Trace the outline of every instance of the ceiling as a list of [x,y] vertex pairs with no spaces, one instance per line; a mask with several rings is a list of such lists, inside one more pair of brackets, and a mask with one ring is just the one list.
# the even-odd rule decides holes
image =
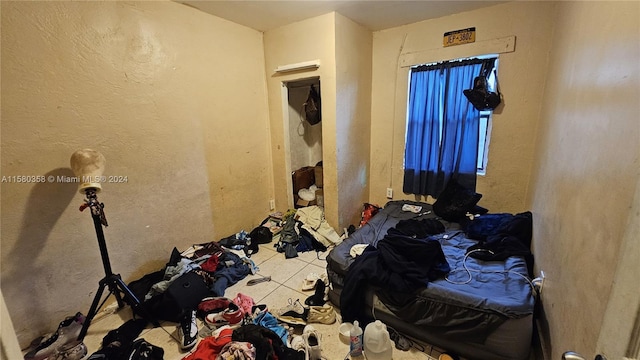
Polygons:
[[233,0],[193,0],[189,1],[175,0],[188,6],[196,8],[202,11],[260,31],[267,31],[285,25],[335,11],[362,25],[372,31],[376,31],[416,22],[503,3],[504,1],[464,1],[452,0],[432,1],[428,0],[416,1],[389,1],[375,0],[341,1],[306,0],[286,1],[265,0],[257,1]]

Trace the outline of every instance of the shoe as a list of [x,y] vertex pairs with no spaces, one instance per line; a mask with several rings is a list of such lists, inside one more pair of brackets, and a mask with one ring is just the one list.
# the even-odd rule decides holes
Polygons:
[[307,291],[312,290],[314,289],[318,280],[322,280],[326,285],[327,281],[327,275],[323,273],[321,274],[313,273],[313,272],[308,274],[306,278],[303,281],[302,287],[301,287],[303,291]]
[[307,321],[308,312],[309,310],[302,305],[299,300],[293,301],[289,298],[289,305],[283,308],[276,310],[275,317],[279,320],[286,323],[293,325],[306,325]]
[[412,345],[411,341],[396,331],[395,329],[388,327],[388,330],[390,335],[390,339],[394,342],[396,349],[403,351],[408,351],[411,349]]
[[315,291],[314,295],[309,296],[305,301],[305,304],[311,306],[320,306],[324,305],[326,301],[324,297],[325,297],[325,291],[327,288],[323,280],[319,279],[316,284]]
[[88,350],[85,344],[81,341],[76,340],[62,346],[57,349],[55,354],[53,357],[49,357],[48,360],[82,360],[88,354]]
[[310,325],[306,325],[303,331],[303,337],[306,343],[309,356],[309,360],[322,360],[322,353],[320,341],[320,337],[318,331],[314,327]]
[[311,306],[308,311],[307,323],[334,324],[336,320],[336,314],[334,308],[330,304],[326,304],[322,306]]
[[[144,338],[136,339],[131,345],[131,351],[126,355],[128,360],[139,359],[164,359],[164,349],[158,346],[156,346],[146,341]],[[108,359],[112,359],[109,356]]]
[[196,310],[191,310],[193,311],[189,311],[181,321],[178,327],[178,331],[181,342],[180,341],[180,346],[182,350],[187,350],[195,346],[198,341],[198,329],[196,317]]
[[252,306],[251,311],[251,317],[255,319],[256,318],[260,315],[266,312],[268,312],[268,308],[266,304],[260,304]]
[[56,350],[67,344],[76,340],[80,333],[85,320],[85,316],[79,312],[74,316],[70,316],[64,319],[59,325],[56,331],[52,334],[42,339],[40,343],[37,347],[26,354],[24,358],[26,360],[42,360],[46,359],[55,353]]
[[304,353],[304,360],[309,360],[309,353],[306,341],[304,340],[303,336],[298,335],[294,335],[291,341],[291,346],[290,346],[293,350]]
[[197,315],[204,318],[211,313],[215,312],[219,312],[227,309],[232,302],[229,298],[221,297],[208,297],[203,299],[202,299],[198,306],[198,311]]
[[244,316],[242,312],[237,305],[236,306],[232,301],[225,310],[216,313],[212,313],[208,314],[205,318],[205,323],[210,326],[219,327],[224,325],[228,325],[232,328],[237,328],[242,325],[243,320]]

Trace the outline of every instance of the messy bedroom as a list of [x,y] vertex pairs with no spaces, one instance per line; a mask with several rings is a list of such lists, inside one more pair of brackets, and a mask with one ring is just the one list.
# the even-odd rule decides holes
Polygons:
[[640,359],[640,133],[640,2],[632,1],[53,1],[0,1],[1,41],[0,360],[203,360],[208,359],[393,360],[517,360]]

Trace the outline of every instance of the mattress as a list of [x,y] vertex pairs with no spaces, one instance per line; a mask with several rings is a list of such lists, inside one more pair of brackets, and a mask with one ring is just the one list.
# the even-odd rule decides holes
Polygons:
[[[467,237],[458,224],[442,221],[446,228],[446,232],[430,237],[439,242],[451,269],[447,277],[433,281],[409,294],[390,292],[380,288],[372,288],[367,299],[368,306],[373,308],[375,316],[406,335],[450,351],[454,351],[470,359],[526,359],[530,349],[534,301],[524,258],[520,256],[512,256],[503,261],[485,261],[477,260],[466,255],[467,249],[478,242]],[[376,245],[400,220],[413,219],[437,218],[428,204],[408,201],[391,201],[365,225],[331,251],[327,258],[327,271],[332,287],[329,296],[331,301],[339,306],[340,293],[344,284],[344,279],[354,258],[350,253],[352,247],[357,244]],[[407,204],[422,207],[418,213],[401,210]]]
[[404,335],[419,341],[436,346],[442,349],[454,352],[467,359],[492,360],[522,360],[529,359],[533,329],[533,313],[522,318],[507,319],[498,326],[488,335],[483,343],[471,342],[452,338],[438,331],[401,320],[392,313],[376,296],[372,296],[373,308],[373,313],[375,317]]

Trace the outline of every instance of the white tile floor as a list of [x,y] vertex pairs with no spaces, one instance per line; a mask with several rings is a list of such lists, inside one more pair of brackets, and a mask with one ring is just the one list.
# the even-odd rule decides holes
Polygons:
[[[246,285],[248,281],[259,276],[252,274],[226,290],[225,296],[232,299],[239,293],[251,296],[257,304],[267,304],[270,309],[274,310],[287,305],[289,299],[299,299],[303,302],[314,291],[302,291],[301,286],[304,278],[311,272],[320,273],[325,272],[326,261],[324,259],[327,253],[319,253],[319,260],[315,252],[300,253],[298,258],[285,259],[284,254],[276,252],[271,243],[260,246],[259,252],[253,255],[252,259],[260,269],[259,274],[263,276],[271,276],[272,280],[251,286]],[[90,354],[98,350],[102,339],[110,330],[117,328],[132,317],[129,306],[115,312],[113,307],[106,306],[94,319],[85,338],[85,342]],[[140,336],[152,344],[163,348],[165,352],[164,360],[180,360],[188,354],[181,351],[178,344],[168,333],[172,333],[177,338],[176,323],[164,322],[161,328],[146,328]],[[336,323],[330,325],[312,324],[321,334],[321,345],[324,357],[328,360],[343,360],[349,351],[349,344],[340,338],[338,330],[340,322],[340,316],[338,312]],[[433,347],[425,346],[425,352],[415,349],[405,352],[393,348],[393,360],[436,360],[440,353]],[[301,333],[302,328],[298,328],[295,333]]]

